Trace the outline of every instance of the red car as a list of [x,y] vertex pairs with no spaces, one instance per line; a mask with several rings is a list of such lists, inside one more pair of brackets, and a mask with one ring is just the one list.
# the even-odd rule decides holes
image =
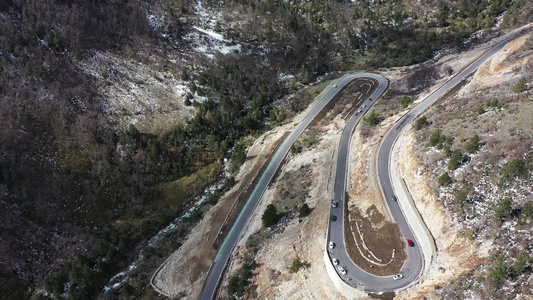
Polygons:
[[407,242],[408,246],[413,247],[414,247],[414,243],[411,239],[407,239]]

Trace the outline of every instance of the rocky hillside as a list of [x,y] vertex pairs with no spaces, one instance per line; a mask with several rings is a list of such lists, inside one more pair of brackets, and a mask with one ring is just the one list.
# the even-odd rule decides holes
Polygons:
[[[410,64],[434,57],[443,49],[455,49],[472,45],[471,33],[481,40],[502,28],[508,28],[527,21],[532,15],[524,0],[483,2],[453,1],[311,1],[214,1],[194,2],[182,0],[117,0],[104,2],[93,0],[7,0],[0,3],[0,177],[0,254],[0,298],[17,299],[54,296],[75,299],[132,295],[139,298],[150,292],[144,277],[104,295],[102,291],[107,282],[137,257],[154,258],[154,262],[141,268],[140,274],[150,273],[159,260],[178,247],[187,230],[187,224],[161,247],[154,247],[146,241],[189,208],[194,198],[210,184],[221,183],[221,192],[232,183],[232,176],[226,178],[223,168],[236,171],[244,159],[244,137],[281,123],[305,106],[305,97],[290,98],[281,104],[285,96],[322,76],[339,71]],[[202,214],[197,213],[185,223],[194,223]],[[209,200],[215,202],[220,193],[213,193]]]
[[533,108],[532,78],[533,60],[533,38],[530,33],[514,41],[475,74],[458,94],[442,102],[430,110],[418,120],[415,130],[414,147],[421,165],[416,174],[427,179],[433,195],[449,218],[448,224],[455,223],[460,235],[465,237],[463,249],[470,248],[470,244],[475,245],[477,253],[460,276],[449,282],[435,286],[436,294],[443,298],[474,299],[500,298],[507,299],[530,295],[533,284],[531,280],[532,268],[531,228],[533,201],[531,192],[533,169],[533,133],[530,115]]

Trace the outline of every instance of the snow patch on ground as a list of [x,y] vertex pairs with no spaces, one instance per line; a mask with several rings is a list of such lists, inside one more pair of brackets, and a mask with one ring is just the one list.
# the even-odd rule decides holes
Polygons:
[[[169,71],[160,71],[138,61],[125,59],[113,53],[96,51],[93,56],[80,62],[81,69],[101,83],[98,90],[107,117],[115,123],[118,129],[124,129],[130,124],[134,124],[142,132],[148,132],[155,133],[165,131],[184,122],[194,114],[194,108],[185,106],[184,101],[189,90],[186,83],[177,78]],[[196,101],[201,102],[200,97],[196,97]]]
[[241,45],[225,39],[222,35],[217,33],[213,31],[202,29],[198,27],[193,27],[197,31],[192,31],[182,38],[187,41],[188,41],[196,52],[203,53],[210,58],[214,58],[214,53],[217,52],[222,54],[237,53],[241,52]]

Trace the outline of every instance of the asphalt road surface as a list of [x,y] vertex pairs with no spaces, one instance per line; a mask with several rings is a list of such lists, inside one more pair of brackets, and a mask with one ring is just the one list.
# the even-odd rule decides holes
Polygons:
[[[388,132],[381,145],[378,156],[378,174],[382,190],[394,221],[399,225],[405,238],[414,241],[414,247],[407,247],[408,257],[400,272],[404,278],[395,281],[391,276],[377,276],[369,274],[357,267],[347,254],[344,244],[343,215],[343,205],[331,209],[331,214],[337,216],[337,222],[330,221],[328,240],[335,243],[335,247],[327,250],[332,258],[338,259],[341,266],[348,272],[344,275],[336,269],[341,279],[351,286],[362,286],[367,292],[387,291],[399,289],[407,286],[417,279],[421,274],[423,267],[422,253],[417,240],[396,201],[392,200],[393,192],[390,175],[391,151],[395,142],[405,127],[430,106],[463,80],[470,75],[515,37],[511,37],[499,43],[429,96],[396,123],[394,127]],[[343,204],[346,184],[346,164],[348,157],[344,149],[348,147],[352,130],[351,123],[355,125],[361,116],[357,115],[350,120],[345,128],[339,145],[334,196],[334,200]]]
[[[386,79],[376,74],[360,73],[354,73],[343,77],[323,96],[286,139],[276,153],[260,179],[253,192],[227,237],[216,257],[207,277],[200,295],[200,299],[214,299],[216,295],[219,284],[234,248],[243,230],[272,179],[294,142],[306,128],[314,118],[333,98],[336,94],[349,84],[357,79],[368,78],[366,81],[362,80],[362,90],[369,94],[374,89],[378,89],[371,95],[372,99],[376,99],[385,89],[388,84]],[[368,101],[367,106],[364,110],[368,109],[372,101]],[[379,86],[375,84],[379,82]]]

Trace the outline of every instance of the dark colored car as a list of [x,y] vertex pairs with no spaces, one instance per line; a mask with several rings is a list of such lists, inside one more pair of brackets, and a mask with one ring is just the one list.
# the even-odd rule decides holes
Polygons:
[[395,197],[393,194],[392,199],[393,201],[397,201],[396,195]]
[[336,221],[337,219],[338,218],[334,215],[333,214],[330,218],[331,221]]
[[411,239],[407,239],[407,242],[408,246],[413,247],[414,247],[414,243]]

